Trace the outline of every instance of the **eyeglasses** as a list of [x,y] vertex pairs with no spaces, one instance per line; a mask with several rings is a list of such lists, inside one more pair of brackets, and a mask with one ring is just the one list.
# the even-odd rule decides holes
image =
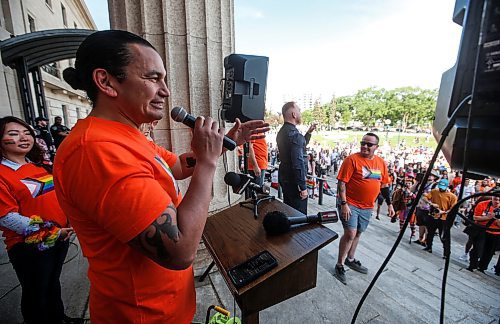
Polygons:
[[367,145],[366,146],[370,148],[375,145],[379,145],[377,144],[368,142],[362,141],[360,143],[361,146]]

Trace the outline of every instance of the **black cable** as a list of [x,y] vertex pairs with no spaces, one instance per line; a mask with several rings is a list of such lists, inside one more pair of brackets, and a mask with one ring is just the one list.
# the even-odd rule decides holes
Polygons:
[[236,302],[234,296],[233,298],[233,323],[236,323],[236,318],[235,320],[236,314]]
[[[74,245],[77,249],[76,253],[70,258],[63,263],[64,264],[66,264],[75,259],[79,254],[79,248],[77,244],[73,242],[70,242],[70,245]],[[10,293],[20,286],[20,284],[18,284],[12,288],[1,296],[0,297],[0,301],[4,298]],[[7,263],[0,264],[1,265],[11,264],[9,263],[11,262],[5,262]]]
[[0,301],[13,291],[22,285],[19,284],[21,283],[19,283],[1,296],[0,297]]
[[[444,324],[445,295],[448,269],[451,251],[451,236],[450,231],[458,209],[456,209],[455,212],[448,216],[445,223],[444,234],[444,248],[445,266],[443,274],[441,295],[440,318],[440,324]],[[463,158],[463,167],[464,173],[467,172],[468,162],[467,148],[468,148],[470,140],[470,134],[472,126],[472,107],[474,102],[474,98],[471,98],[472,102],[468,114],[468,119],[464,145]],[[482,44],[478,44],[478,49],[475,54],[474,67],[474,71],[472,83],[472,94],[476,94],[477,81],[481,50],[479,49]],[[484,43],[483,33],[487,27],[486,26],[485,16],[480,17],[481,23],[479,34],[479,42]],[[488,2],[484,2],[483,13],[484,14],[491,8],[487,8]],[[462,180],[461,193],[464,191],[465,175]],[[463,196],[460,193],[460,198]]]
[[[76,255],[74,255],[63,263],[64,264],[68,263],[77,257],[79,253],[79,248],[77,244],[72,241],[71,243],[70,241],[70,245],[74,245],[75,246],[77,250],[75,254]],[[0,266],[5,265],[7,265],[11,263],[12,262],[8,261],[6,262],[0,263]]]
[[463,219],[470,225],[477,227],[483,230],[487,229],[494,232],[500,232],[500,229],[492,229],[488,227],[480,225],[469,219],[460,213],[458,211],[460,207],[466,200],[476,198],[474,197],[489,196],[495,196],[500,197],[500,190],[491,190],[493,191],[483,192],[469,196],[459,200],[452,208],[448,214],[445,224],[444,232],[445,234],[445,238],[443,242],[444,248],[445,265],[443,273],[441,292],[440,320],[440,324],[444,323],[445,296],[446,292],[447,274],[449,269],[450,256],[451,252],[451,237],[450,230],[454,220],[455,216],[458,215]]
[[[218,119],[219,124],[225,127],[225,120],[222,120],[222,115],[221,117],[222,111],[222,104],[224,92],[222,85],[223,81],[225,81],[225,78],[222,78],[219,83],[221,104],[217,113]],[[223,160],[224,172],[226,173],[228,172],[228,168],[227,151],[225,151],[222,156],[223,156]],[[227,198],[229,207],[231,207],[231,199],[229,186],[227,186]]]
[[468,218],[464,215],[458,212],[459,209],[462,204],[467,200],[479,197],[489,196],[493,196],[500,197],[500,189],[492,189],[492,190],[485,192],[476,193],[466,197],[458,201],[457,202],[450,210],[449,214],[455,213],[466,222],[467,225],[470,225],[478,228],[484,230],[488,230],[494,232],[500,232],[500,229],[496,228],[491,228],[486,226],[480,225],[474,221]]
[[76,249],[76,253],[70,258],[66,260],[63,264],[67,264],[68,263],[77,257],[78,257],[79,253],[79,246],[75,243],[72,241],[71,240],[70,245],[71,245],[75,246],[77,250]]
[[[407,215],[412,215],[415,211],[418,202],[423,194],[424,189],[433,167],[438,155],[445,140],[453,126],[456,118],[458,114],[473,96],[469,95],[460,102],[450,118],[447,125],[442,132],[441,137],[433,156],[425,173],[415,199]],[[371,291],[371,290],[387,265],[401,241],[408,226],[411,217],[406,217],[405,221],[393,246],[369,285],[358,304],[352,319],[350,323],[354,324],[355,323],[360,310],[364,302]]]
[[[455,213],[448,213],[446,220],[444,223],[443,234],[443,243],[444,251],[443,253],[445,261],[442,280],[441,291],[440,316],[440,324],[444,324],[444,319],[445,309],[447,274],[448,276],[450,258],[451,252],[451,225],[452,227],[458,212],[458,208]],[[467,150],[470,138],[471,118],[472,105],[469,105],[468,120],[464,145],[463,158],[463,174],[459,196],[458,195],[459,200],[462,200],[463,196],[465,181],[465,175],[467,171],[468,165],[468,161]],[[462,203],[458,204],[457,202],[456,206],[460,206]]]

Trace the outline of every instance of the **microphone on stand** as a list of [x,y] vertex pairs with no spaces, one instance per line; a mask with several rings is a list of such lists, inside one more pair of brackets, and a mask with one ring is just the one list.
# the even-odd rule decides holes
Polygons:
[[[174,121],[183,123],[185,125],[193,129],[195,125],[195,122],[196,118],[188,113],[186,111],[183,107],[176,106],[178,107],[174,107],[171,111],[171,117]],[[226,136],[224,136],[223,142],[223,146],[228,150],[233,151],[236,147],[236,143],[230,138]]]
[[247,187],[253,190],[257,193],[269,195],[270,191],[270,187],[266,185],[259,185],[250,181],[254,178],[249,175],[245,174],[238,174],[234,172],[228,172],[224,177],[225,183],[233,188],[233,192],[237,194],[242,194]]
[[283,212],[279,211],[273,211],[266,214],[263,220],[263,225],[266,232],[271,235],[283,234],[289,231],[293,225],[311,224],[318,223],[330,223],[338,221],[338,216],[337,211],[333,210],[332,211],[320,212],[315,215],[293,216],[286,216]]

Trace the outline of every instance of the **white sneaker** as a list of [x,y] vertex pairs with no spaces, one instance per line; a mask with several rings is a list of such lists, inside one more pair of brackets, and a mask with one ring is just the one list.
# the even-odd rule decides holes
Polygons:
[[464,261],[468,261],[469,259],[469,257],[467,253],[466,253],[459,257],[460,260]]

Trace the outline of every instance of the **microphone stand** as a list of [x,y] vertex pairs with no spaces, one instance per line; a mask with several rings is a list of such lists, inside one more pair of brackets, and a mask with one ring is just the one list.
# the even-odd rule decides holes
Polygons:
[[257,219],[258,217],[258,206],[261,202],[266,201],[272,201],[276,198],[275,197],[270,195],[264,195],[260,197],[258,195],[255,190],[249,189],[251,197],[251,198],[243,202],[239,203],[240,207],[249,208],[249,209],[253,209],[254,218]]
[[[248,208],[253,210],[254,218],[257,219],[258,217],[258,206],[261,202],[266,201],[272,201],[276,198],[274,196],[266,195],[259,197],[255,190],[247,187],[245,190],[245,197],[247,200],[239,203],[240,207]],[[249,148],[249,144],[247,141],[243,146],[244,150],[243,155],[244,164],[244,168],[243,173],[245,174],[249,174],[248,167]],[[199,282],[203,282],[208,275],[215,264],[213,260],[205,270],[198,280]],[[251,199],[248,199],[250,195]],[[246,205],[252,205],[250,207]]]
[[[239,203],[240,207],[248,208],[253,210],[254,218],[257,219],[258,217],[258,206],[261,202],[266,201],[272,201],[276,198],[275,197],[270,195],[263,195],[259,197],[255,190],[248,188],[247,187],[246,191],[248,192],[249,191],[251,195],[251,199]],[[208,275],[215,264],[213,260],[208,267],[205,270],[198,280],[199,282],[203,282],[204,280]]]
[[[244,165],[243,174],[249,174],[248,166],[249,150],[249,143],[247,142],[246,141],[243,145],[243,159]],[[246,189],[245,190],[245,199],[247,199],[250,197],[250,193],[248,188]]]

